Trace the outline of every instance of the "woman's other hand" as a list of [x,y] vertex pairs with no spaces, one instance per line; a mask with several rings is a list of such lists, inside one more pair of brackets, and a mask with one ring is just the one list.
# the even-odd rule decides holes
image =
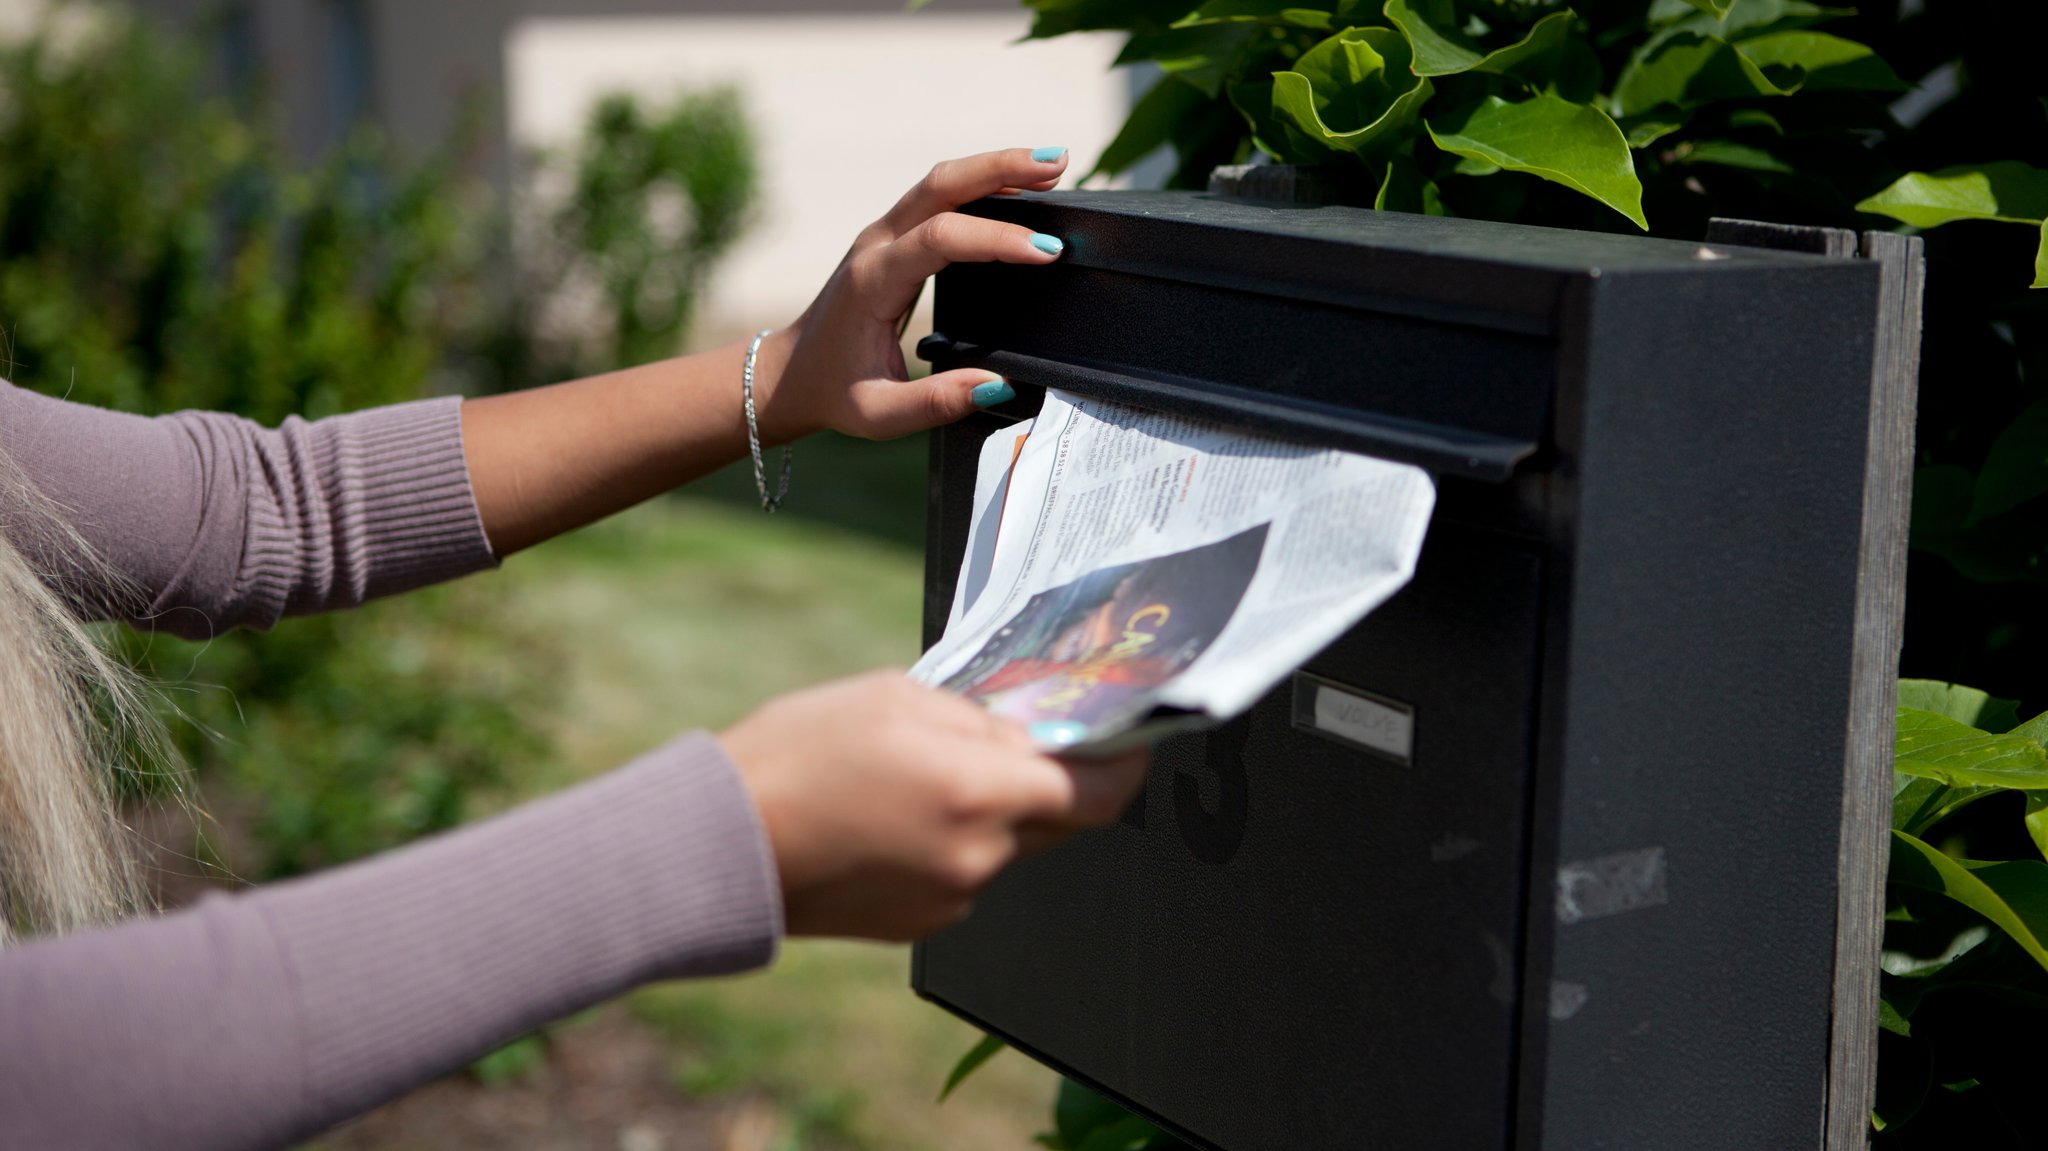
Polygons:
[[915,302],[925,280],[952,262],[1053,263],[1064,246],[1061,240],[1017,225],[960,214],[955,209],[980,198],[1013,189],[1049,190],[1069,165],[1065,148],[1017,148],[941,162],[883,217],[863,230],[819,295],[796,322],[765,340],[758,359],[759,421],[764,440],[783,443],[825,428],[868,439],[893,438],[959,419],[978,407],[1010,398],[1006,385],[987,371],[964,368],[909,382],[899,339],[899,321]]
[[919,938],[965,917],[977,892],[1014,858],[1050,847],[1076,830],[1115,820],[1143,783],[1148,757],[1144,751],[1109,759],[1064,761],[1037,752],[1023,729],[953,695],[914,683],[896,672],[878,672],[791,694],[768,703],[720,735],[761,813],[778,867],[789,933],[906,940]]

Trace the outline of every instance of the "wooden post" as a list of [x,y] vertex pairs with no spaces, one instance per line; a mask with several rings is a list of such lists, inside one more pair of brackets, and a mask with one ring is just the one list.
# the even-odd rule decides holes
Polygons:
[[1828,1151],[1853,1151],[1867,1146],[1876,1077],[1880,958],[1888,852],[1897,670],[1902,637],[1924,275],[1922,240],[1890,233],[1795,227],[1716,219],[1710,225],[1707,242],[1767,247],[1878,261],[1884,269],[1872,387],[1860,565],[1858,580],[1848,756],[1844,768],[1828,1106],[1824,1144]]

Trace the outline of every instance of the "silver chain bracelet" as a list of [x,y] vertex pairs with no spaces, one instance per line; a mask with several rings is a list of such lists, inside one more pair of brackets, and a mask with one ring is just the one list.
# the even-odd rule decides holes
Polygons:
[[785,445],[782,449],[782,462],[777,490],[773,497],[769,495],[765,465],[760,441],[754,396],[755,365],[759,349],[765,338],[772,334],[773,329],[763,329],[754,335],[745,355],[743,371],[743,397],[748,439],[756,483],[764,512],[773,513],[783,504],[788,492],[793,460],[793,446]]

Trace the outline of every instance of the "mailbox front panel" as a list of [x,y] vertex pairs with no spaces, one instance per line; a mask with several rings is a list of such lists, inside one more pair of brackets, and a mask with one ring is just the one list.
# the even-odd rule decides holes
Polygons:
[[[1316,678],[1285,685],[1232,725],[1160,744],[1145,794],[1120,823],[1015,868],[982,897],[972,918],[921,948],[917,989],[1112,1096],[1206,1144],[1233,1151],[1369,1145],[1503,1147],[1508,1145],[1525,830],[1541,622],[1542,562],[1525,543],[1450,524],[1432,534],[1413,584],[1304,669]],[[1348,736],[1399,749],[1345,718],[1344,701],[1361,701],[1367,719],[1412,709],[1408,762]],[[956,557],[962,539],[946,531],[936,550]],[[1324,727],[1316,731],[1315,692],[1328,692]]]
[[[1858,261],[1342,209],[1281,210],[1190,196],[1085,194],[999,197],[969,209],[1065,236],[1068,252],[1051,268],[960,267],[941,275],[932,359],[1006,373],[1021,386],[1016,417],[1044,384],[1423,464],[1443,479],[1437,511],[1415,581],[1238,722],[1160,746],[1143,800],[1123,821],[1006,873],[967,921],[917,950],[917,990],[1201,1145],[1224,1151],[1374,1147],[1584,1151],[1690,1147],[1709,1125],[1732,1147],[1812,1146],[1827,1111],[1845,753],[1863,538],[1878,268]],[[935,434],[928,523],[927,641],[944,620],[965,536],[978,446],[1006,416],[985,412]],[[1315,700],[1327,689],[1334,706],[1317,731]]]

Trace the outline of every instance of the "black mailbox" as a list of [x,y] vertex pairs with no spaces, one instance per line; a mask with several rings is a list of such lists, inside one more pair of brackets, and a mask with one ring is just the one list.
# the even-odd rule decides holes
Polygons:
[[[917,991],[1201,1146],[1231,1151],[1355,1148],[1774,1148],[1861,1145],[1867,1122],[1882,837],[1911,396],[1918,257],[1906,242],[1866,236],[1864,261],[1851,234],[1781,231],[1802,252],[1572,232],[1336,208],[1286,208],[1174,193],[1071,193],[991,198],[968,210],[1063,237],[1066,255],[1051,267],[959,266],[942,273],[927,357],[940,367],[985,366],[1019,385],[1016,403],[939,432],[932,443],[926,642],[942,627],[965,539],[978,445],[1053,387],[1422,464],[1439,477],[1439,507],[1413,583],[1237,722],[1160,745],[1146,792],[1120,823],[1013,869],[964,922],[916,951]],[[1308,701],[1325,688],[1398,725],[1404,738],[1365,745],[1319,726]]]

